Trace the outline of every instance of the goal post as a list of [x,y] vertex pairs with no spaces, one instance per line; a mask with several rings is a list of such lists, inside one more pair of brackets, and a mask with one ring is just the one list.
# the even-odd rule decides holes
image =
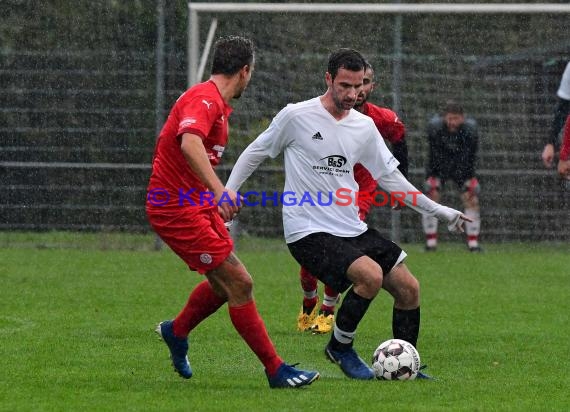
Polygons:
[[189,14],[188,23],[188,82],[190,86],[197,81],[199,46],[199,12],[222,13],[343,13],[409,14],[482,14],[486,13],[499,14],[513,13],[520,14],[553,13],[570,13],[570,4],[544,3],[508,3],[486,4],[475,3],[455,4],[433,3],[383,4],[351,3],[338,3],[334,4],[326,3],[236,3],[229,2],[210,3],[199,3],[188,1]]

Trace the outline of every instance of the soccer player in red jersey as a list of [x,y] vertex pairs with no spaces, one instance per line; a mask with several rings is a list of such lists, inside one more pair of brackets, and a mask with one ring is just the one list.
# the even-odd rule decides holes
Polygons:
[[[362,88],[357,99],[354,109],[372,118],[379,132],[391,145],[394,156],[400,163],[398,168],[407,178],[408,166],[408,152],[405,137],[405,127],[395,112],[387,108],[380,107],[367,101],[375,86],[373,66],[367,61]],[[304,295],[302,307],[299,313],[297,325],[298,329],[302,331],[310,330],[314,333],[328,333],[333,329],[335,307],[339,299],[339,294],[329,286],[325,285],[324,290],[323,300],[317,312],[318,295],[317,280],[307,269],[300,267],[300,280]],[[371,196],[358,196],[359,218],[364,221],[370,210],[374,193],[377,189],[377,182],[366,168],[360,164],[356,164],[354,168],[354,178],[358,185],[360,193],[367,192]]]
[[564,130],[563,139],[560,151],[560,156],[558,166],[558,171],[561,177],[568,180],[570,183],[570,114],[566,119]]
[[162,322],[158,325],[156,331],[168,346],[173,366],[180,376],[190,379],[192,372],[187,356],[189,333],[200,323],[227,302],[232,325],[263,364],[270,387],[301,387],[309,384],[319,377],[318,372],[298,370],[285,363],[277,353],[258,312],[252,295],[253,281],[245,267],[233,252],[233,242],[224,223],[230,221],[239,211],[238,193],[225,188],[213,168],[219,164],[228,139],[228,118],[232,110],[228,103],[235,98],[239,98],[249,82],[254,68],[254,47],[251,40],[236,36],[220,38],[215,45],[210,79],[187,90],[175,103],[157,141],[152,163],[152,172],[147,194],[146,211],[151,226],[166,244],[193,270],[205,275],[205,279],[192,290],[186,304],[175,319]]

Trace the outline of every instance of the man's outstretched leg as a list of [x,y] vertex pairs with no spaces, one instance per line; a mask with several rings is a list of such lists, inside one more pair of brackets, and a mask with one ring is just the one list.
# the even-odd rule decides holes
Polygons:
[[309,385],[321,375],[315,371],[302,371],[284,363],[278,354],[268,334],[264,323],[258,312],[252,295],[253,285],[253,280],[243,265],[232,252],[221,266],[207,273],[207,277],[216,290],[220,290],[219,294],[227,295],[228,299],[229,313],[233,326],[265,367],[265,372],[271,388],[296,388]]
[[374,379],[374,371],[361,359],[353,348],[353,342],[357,327],[368,309],[371,302],[382,286],[382,270],[379,265],[367,256],[361,256],[350,265],[347,272],[348,278],[354,283],[346,294],[338,311],[332,336],[325,350],[326,356],[333,362],[338,364],[343,372],[350,378],[365,380]]
[[168,346],[171,358],[174,368],[179,375],[187,379],[192,376],[192,371],[187,357],[188,347],[188,334],[192,330],[203,320],[216,311],[222,305],[226,302],[226,299],[218,296],[213,290],[209,282],[206,280],[196,286],[191,293],[185,306],[174,320],[164,321],[157,326],[156,331]]

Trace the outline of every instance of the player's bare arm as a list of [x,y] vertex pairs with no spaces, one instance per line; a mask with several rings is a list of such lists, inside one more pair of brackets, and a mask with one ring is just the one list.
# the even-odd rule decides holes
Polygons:
[[[199,136],[189,133],[183,133],[181,140],[181,149],[186,159],[193,171],[197,174],[200,179],[214,194],[214,199],[218,204],[220,214],[225,221],[231,220],[239,212],[240,206],[238,206],[237,195],[234,191],[226,189],[215,172],[211,165],[201,138]],[[225,191],[226,193],[226,199],[231,200],[218,203]]]

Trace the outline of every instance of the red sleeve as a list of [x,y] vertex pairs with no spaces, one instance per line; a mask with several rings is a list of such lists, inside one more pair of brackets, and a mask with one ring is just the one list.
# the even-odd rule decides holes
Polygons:
[[569,160],[570,156],[570,114],[566,119],[566,121],[564,129],[563,139],[560,151],[560,160],[564,161]]
[[177,136],[180,136],[185,133],[191,133],[200,136],[203,140],[208,136],[213,125],[223,112],[216,100],[207,96],[200,95],[190,97],[188,100],[184,101],[180,108],[179,117],[180,121],[178,125]]
[[375,123],[382,136],[391,143],[394,144],[398,143],[404,139],[405,133],[405,126],[399,118],[396,113],[389,109],[377,107],[372,116]]
[[377,181],[374,179],[370,173],[362,164],[359,163],[354,166],[354,178],[359,186],[359,191],[364,192],[371,192],[375,191],[378,185]]

